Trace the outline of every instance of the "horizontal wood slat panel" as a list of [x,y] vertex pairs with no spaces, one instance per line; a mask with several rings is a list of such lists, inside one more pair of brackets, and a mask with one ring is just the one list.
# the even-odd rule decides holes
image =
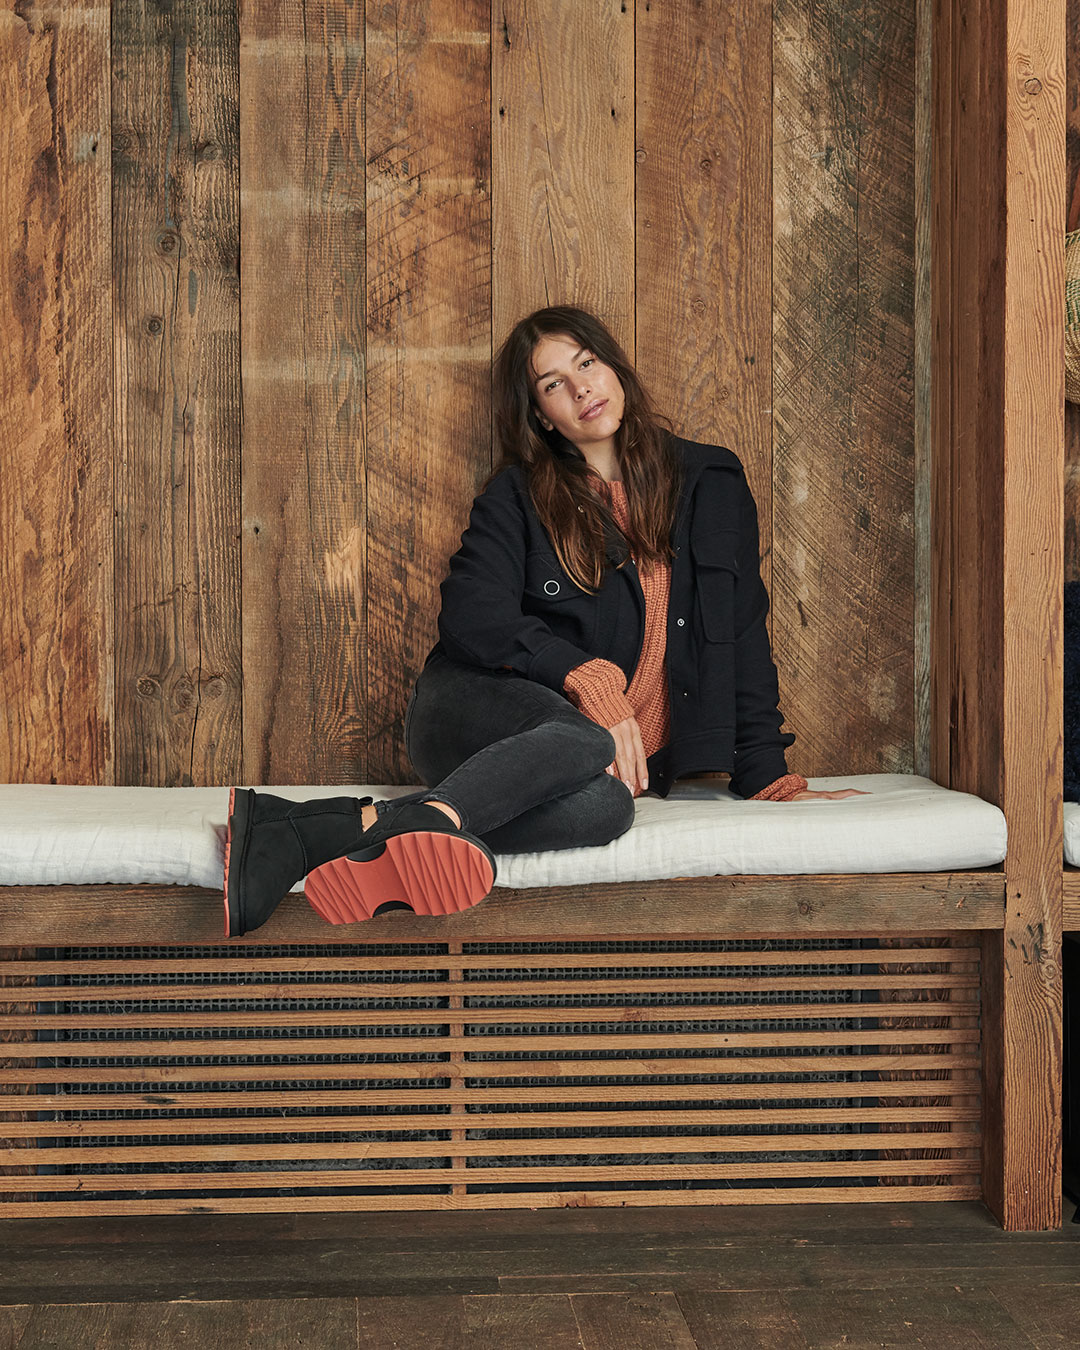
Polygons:
[[[731,1205],[819,1203],[823,1201],[850,1203],[874,1203],[924,1201],[963,1201],[980,1199],[982,1189],[976,1184],[934,1186],[829,1187],[824,1194],[821,1187],[751,1188],[725,1191],[721,1198],[711,1189],[696,1191],[614,1191],[509,1193],[498,1197],[498,1207],[509,1209],[669,1206]],[[491,1195],[420,1195],[314,1196],[232,1198],[225,1196],[199,1202],[199,1213],[283,1213],[446,1210],[477,1210],[495,1208]],[[5,1218],[115,1215],[179,1214],[191,1212],[190,1200],[154,1199],[144,1200],[76,1201],[13,1203],[2,1208]]]
[[[979,1059],[962,1055],[866,1054],[857,1056],[817,1055],[812,1058],[757,1056],[599,1060],[583,1060],[569,1064],[560,1060],[523,1061],[517,1060],[474,1061],[458,1060],[415,1062],[277,1065],[195,1066],[182,1070],[169,1066],[75,1069],[81,1082],[161,1083],[173,1086],[187,1082],[263,1082],[275,1079],[357,1080],[366,1079],[386,1080],[461,1077],[542,1077],[674,1074],[722,1074],[745,1073],[951,1069],[977,1070]],[[2,1081],[7,1083],[56,1082],[58,1069],[5,1069]]]
[[[360,1052],[369,1053],[517,1052],[541,1050],[666,1049],[671,1047],[671,1034],[642,1035],[629,1033],[610,1035],[589,1034],[587,1046],[582,1047],[582,1036],[539,1036],[524,1033],[516,1036],[428,1036],[416,1037],[290,1038],[285,1044],[290,1055]],[[979,1040],[978,1028],[884,1028],[862,1032],[843,1029],[785,1034],[773,1032],[679,1034],[678,1044],[688,1049],[763,1047],[835,1046],[840,1040],[849,1045],[952,1044],[975,1043]],[[4,1047],[6,1057],[46,1057],[49,1045],[60,1045],[63,1050],[62,1058],[102,1054],[112,1057],[194,1055],[282,1054],[283,1041],[231,1039],[189,1041],[178,1038],[173,1040],[45,1042]]]
[[[479,983],[453,981],[354,985],[352,997],[380,998],[511,995],[517,996],[554,994],[651,992],[673,987],[669,977],[581,980],[577,981],[494,981]],[[919,989],[925,987],[928,976],[906,973],[894,975],[763,976],[716,979],[681,978],[678,982],[679,992],[725,992]],[[109,1020],[114,1025],[170,1026],[169,1014],[154,1013],[140,1019],[137,1015],[119,1014]],[[184,1025],[241,1025],[244,1014],[190,1014]],[[932,977],[936,988],[971,989],[978,988],[978,975],[948,974]],[[320,1016],[325,1025],[342,1024],[332,1009]],[[262,1025],[290,1025],[289,1014],[280,1014]],[[49,1020],[54,1027],[62,1025],[63,1018],[57,1014]],[[85,1015],[71,1020],[73,1026],[85,1025]],[[220,1018],[219,1022],[198,1019]]]
[[[370,1107],[472,1104],[531,1104],[625,1102],[628,1088],[616,1086],[477,1087],[430,1090],[304,1089],[302,1102],[307,1107],[364,1105]],[[101,1094],[48,1093],[33,1096],[38,1109],[96,1110],[197,1109],[270,1109],[297,1105],[298,1097],[290,1091],[252,1091],[169,1094],[149,1091],[126,1094]],[[703,1101],[803,1099],[807,1094],[807,1084],[776,1082],[762,1086],[713,1082],[708,1084],[678,1084],[678,1099]],[[876,1082],[814,1082],[813,1098],[889,1099],[913,1096],[911,1080]],[[942,1080],[933,1082],[935,1100],[979,1097],[977,1081]],[[670,1101],[673,1096],[672,1086],[636,1082],[631,1090],[635,1101]],[[25,1110],[26,1096],[0,1095],[0,1110]]]
[[[268,1197],[228,1192],[321,1191],[298,1198],[332,1209],[362,1199],[366,1208],[501,1205],[577,1187],[589,1205],[649,1193],[685,1197],[688,1183],[722,1203],[732,1192],[766,1194],[783,1181],[828,1180],[812,1189],[821,1200],[868,1188],[877,1197],[902,1184],[924,1195],[952,1193],[980,1171],[978,948],[945,935],[890,939],[888,946],[800,941],[794,949],[746,939],[698,941],[655,936],[563,951],[550,937],[543,943],[321,946],[295,957],[262,943],[247,964],[215,949],[114,951],[89,948],[14,954],[22,1000],[0,1007],[0,1031],[16,1039],[0,1076],[0,1106],[21,1114],[0,1144],[2,1213],[125,1212],[145,1199],[169,1213],[179,1192],[203,1210],[257,1208]],[[356,1186],[376,1193],[362,1198],[339,1193]]]
[[[179,1189],[189,1187],[220,1189],[267,1188],[276,1186],[322,1188],[329,1186],[448,1185],[456,1183],[477,1185],[576,1182],[598,1180],[711,1180],[812,1176],[875,1176],[896,1174],[897,1162],[888,1159],[876,1162],[816,1161],[714,1164],[665,1164],[580,1167],[535,1167],[406,1169],[314,1172],[298,1171],[250,1173],[93,1174],[41,1177],[0,1177],[0,1193],[40,1190],[126,1190]],[[980,1163],[974,1159],[924,1159],[904,1161],[903,1171],[910,1175],[935,1175],[947,1169],[958,1175],[978,1173]]]
[[[531,970],[613,966],[617,968],[711,966],[826,964],[832,962],[875,964],[903,964],[910,959],[904,950],[891,959],[888,949],[869,949],[845,948],[777,949],[732,952],[694,949],[675,953],[631,951],[501,953],[494,955],[466,951],[455,957],[454,966],[472,970],[516,968]],[[326,958],[299,954],[294,957],[208,958],[106,960],[64,959],[63,968],[68,975],[97,974],[161,974],[169,970],[179,974],[244,974],[274,972],[301,972],[326,969]],[[368,971],[374,963],[382,970],[445,970],[448,965],[446,955],[370,956],[350,956],[343,952],[332,959],[334,971]],[[918,948],[919,964],[979,960],[978,938],[959,934],[953,947]],[[4,963],[5,971],[13,975],[44,975],[57,973],[56,961],[15,960]]]
[[[571,1021],[576,1024],[589,1022],[646,1024],[675,1022],[761,1019],[778,1020],[804,1018],[806,1005],[755,1003],[702,1004],[568,1005],[512,1008],[514,1024],[540,1024]],[[377,1027],[430,1025],[437,1021],[437,1014],[448,1009],[431,1008],[407,1009],[392,1007],[354,1010],[349,1025]],[[813,1003],[815,1020],[827,1021],[875,1018],[880,1015],[880,1003]],[[914,1020],[940,1017],[936,1003],[889,1001],[888,1018],[904,1016]],[[477,1025],[505,1023],[507,1019],[507,1007],[468,1009],[467,1022]],[[0,1002],[16,1003],[16,998],[0,998]],[[243,1041],[250,1050],[255,1042]]]
[[[454,1156],[523,1156],[707,1152],[824,1152],[851,1151],[854,1136],[771,1134],[745,1136],[715,1135],[627,1137],[600,1137],[540,1139],[454,1140]],[[281,1161],[296,1158],[296,1146],[236,1143],[225,1146],[203,1145],[160,1145],[124,1148],[123,1162],[198,1162]],[[385,1141],[304,1144],[304,1160],[333,1159],[428,1158],[445,1154],[447,1141]],[[80,1165],[115,1161],[118,1151],[113,1147],[82,1147],[0,1150],[0,1165]],[[893,1133],[879,1142],[890,1148],[977,1148],[979,1133]],[[857,1142],[865,1146],[870,1136],[857,1136]]]
[[[184,1119],[164,1117],[153,1120],[50,1122],[5,1122],[4,1133],[9,1137],[42,1137],[123,1136],[157,1134],[175,1136],[196,1134],[351,1133],[444,1129],[452,1122],[449,1114],[375,1116],[279,1117]],[[561,1112],[470,1112],[465,1119],[466,1128],[576,1128],[679,1125],[761,1125],[762,1110],[721,1110],[573,1112],[572,1118]],[[979,1120],[979,1107],[941,1106],[896,1106],[864,1109],[839,1108],[799,1109],[797,1120],[815,1124],[858,1123],[885,1125],[925,1122],[941,1125]],[[771,1122],[783,1124],[783,1112],[773,1112]]]
[[1065,932],[1080,931],[1080,869],[1066,866],[1063,870],[1063,928]]

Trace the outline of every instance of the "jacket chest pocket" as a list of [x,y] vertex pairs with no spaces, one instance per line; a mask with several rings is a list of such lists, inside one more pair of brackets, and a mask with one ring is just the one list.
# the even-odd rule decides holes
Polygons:
[[523,603],[526,611],[548,617],[552,621],[564,621],[581,624],[593,621],[597,597],[580,589],[563,570],[554,555],[543,552],[532,552],[526,558]]
[[705,639],[710,642],[733,642],[735,634],[735,586],[739,572],[737,557],[739,534],[738,530],[715,530],[691,538],[691,549],[694,560],[698,610]]

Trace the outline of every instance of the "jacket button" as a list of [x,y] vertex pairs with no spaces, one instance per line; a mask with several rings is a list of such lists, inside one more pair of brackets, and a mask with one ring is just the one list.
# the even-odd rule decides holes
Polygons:
[[685,699],[689,697],[689,691],[684,690],[682,693],[682,697]]
[[676,620],[677,624],[680,628],[685,626],[685,620],[681,617]]
[[560,590],[560,583],[554,580],[548,580],[544,585],[544,590],[546,594],[552,596],[558,594]]

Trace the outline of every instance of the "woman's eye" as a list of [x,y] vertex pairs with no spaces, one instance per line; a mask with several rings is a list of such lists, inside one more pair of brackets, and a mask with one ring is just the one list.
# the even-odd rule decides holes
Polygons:
[[582,363],[582,368],[594,362],[596,358],[586,358]]
[[549,385],[545,387],[545,392],[550,392],[556,385],[559,381],[552,381]]

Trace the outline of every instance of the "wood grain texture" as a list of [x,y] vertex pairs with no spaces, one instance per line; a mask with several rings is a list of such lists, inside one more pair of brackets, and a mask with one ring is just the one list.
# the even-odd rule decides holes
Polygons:
[[1068,932],[1080,931],[1080,869],[1067,866],[1063,869],[1063,931]]
[[[29,1133],[34,1127],[37,1112],[26,1110],[24,1104],[29,1105],[28,1096],[34,1091],[30,1085],[22,1085],[9,1095],[5,1109],[0,1110],[0,1138],[13,1147],[6,1160],[0,1164],[0,1175],[32,1175],[36,1169],[18,1157],[18,1153],[32,1147],[33,1140]],[[36,1005],[31,999],[31,991],[36,990],[37,977],[11,970],[6,961],[0,964],[0,993],[5,1009],[9,1008],[17,1015],[30,1015]],[[0,1023],[0,1079],[17,1061],[16,1056],[33,1049],[35,1032],[9,1028]],[[32,960],[35,955],[34,948],[15,949],[14,961]],[[18,1133],[22,1127],[27,1127],[27,1134]]]
[[495,343],[500,343],[514,323],[538,306],[576,303],[594,311],[608,325],[633,361],[635,353],[634,123],[635,115],[634,9],[626,0],[595,0],[587,7],[563,1],[537,8],[518,0],[492,7],[491,45],[493,322]]
[[490,22],[488,6],[479,0],[444,0],[432,6],[417,0],[389,0],[369,7],[367,23],[367,385],[367,543],[369,567],[366,772],[393,783],[413,776],[404,748],[404,714],[411,689],[435,637],[439,585],[466,522],[469,504],[490,468],[491,242]]
[[[457,915],[428,919],[405,914],[385,915],[363,925],[361,941],[415,941],[505,937],[511,939],[591,937],[676,933],[708,936],[878,934],[885,932],[938,932],[962,929],[1000,929],[1004,922],[1004,878],[1000,872],[858,876],[738,877],[526,891],[495,890],[481,905]],[[220,892],[190,887],[45,887],[0,887],[0,942],[5,946],[36,945],[220,942]],[[263,928],[229,943],[239,949],[268,942],[356,942],[360,930],[355,925],[328,925],[297,895],[286,899]]]
[[[338,1196],[344,1186],[423,1208],[438,1194],[456,1208],[483,1196],[492,1208],[574,1184],[590,1203],[595,1192],[701,1182],[722,1203],[733,1181],[767,1193],[789,1179],[798,1186],[824,1178],[829,1196],[894,1175],[896,1149],[936,1150],[945,1157],[904,1158],[905,1186],[966,1186],[978,1170],[979,1123],[969,1079],[955,1093],[951,1075],[971,1073],[978,1065],[978,1027],[881,1027],[873,991],[907,988],[947,1009],[941,992],[978,984],[971,945],[956,948],[959,975],[939,956],[948,949],[907,936],[885,952],[803,945],[793,966],[787,944],[745,943],[732,954],[667,939],[660,954],[683,959],[650,969],[640,944],[605,943],[603,951],[565,953],[597,963],[560,968],[553,952],[518,956],[520,980],[506,978],[507,944],[447,942],[442,951],[356,947],[299,956],[306,964],[268,997],[241,977],[234,987],[244,1002],[222,1007],[210,992],[218,957],[189,951],[180,977],[189,999],[161,1007],[143,970],[111,957],[112,972],[86,970],[87,957],[47,951],[16,955],[1,968],[15,979],[32,979],[47,965],[50,990],[93,991],[95,975],[140,1002],[89,998],[75,1014],[62,999],[0,1010],[0,1031],[37,1036],[37,1058],[13,1054],[0,1072],[2,1110],[29,1084],[41,1085],[34,1106],[63,1114],[52,1124],[78,1126],[38,1138],[15,1128],[0,1148],[0,1167],[50,1166],[47,1193],[37,1175],[0,1176],[4,1204],[104,1203],[125,1207],[134,1191],[166,1205],[177,1189],[212,1207],[231,1192],[284,1187]],[[699,991],[742,1017],[726,1024],[676,1020],[656,1026],[668,994]],[[328,1090],[337,1109],[366,1108],[364,1115],[316,1132],[310,1116],[288,1132],[262,1132],[259,1113],[324,1110]],[[936,1120],[921,1119],[893,1093],[917,1091],[926,1071],[942,1076]],[[575,1018],[578,1001],[598,1010],[613,993],[636,1004],[637,1019],[610,1025]],[[125,1119],[118,1134],[84,1114],[101,1097],[119,1112],[154,1110],[154,1120]],[[240,1102],[247,1112],[226,1122],[228,1139],[213,1139],[213,1125],[190,1118],[192,1109],[232,1110]],[[762,1006],[768,990],[801,1009],[801,1020],[778,1027]],[[848,1007],[829,1029],[818,1018],[822,992],[835,988]],[[378,1000],[377,1022],[351,1026],[356,1001]],[[285,1082],[268,1083],[266,1057],[289,1056]],[[932,954],[915,974],[894,969],[924,950]],[[334,1007],[324,1007],[313,974],[328,982]],[[547,1025],[516,1020],[545,1006]],[[398,1024],[400,1013],[423,1012],[427,1022]],[[424,963],[416,970],[386,969],[387,961]],[[170,1131],[175,1110],[184,1114],[180,1133]]]
[[[200,1214],[314,1214],[327,1212],[462,1211],[491,1209],[490,1196],[401,1195],[304,1196],[233,1198],[225,1194],[200,1202]],[[725,1192],[724,1205],[745,1206],[839,1203],[842,1195],[843,1204],[973,1201],[981,1197],[980,1185],[969,1183],[948,1187],[822,1188],[818,1186],[736,1190]],[[716,1206],[716,1191],[626,1190],[602,1191],[563,1190],[502,1196],[503,1208],[521,1210],[607,1208]],[[16,1202],[4,1206],[4,1217],[14,1219],[77,1216],[86,1217],[190,1214],[190,1201],[152,1198],[108,1201],[72,1200],[36,1203]]]
[[[1065,407],[1064,578],[1066,582],[1080,580],[1080,405],[1066,402]],[[1070,0],[1065,9],[1066,37],[1066,190],[1070,197],[1080,174],[1080,5]]]
[[1065,0],[1010,0],[1005,44],[1004,87],[1006,248],[1003,277],[1005,383],[1002,401],[1005,476],[1002,491],[1005,626],[1000,680],[1004,700],[1002,808],[1009,823],[1006,923],[1003,939],[985,940],[994,953],[983,986],[988,1041],[1000,1050],[993,1067],[986,1100],[1000,1124],[988,1134],[986,1185],[988,1202],[1006,1228],[1051,1228],[1060,1224],[1062,833],[1062,544],[1063,488],[1060,455],[1046,450],[1062,445],[1064,302],[1060,239],[1065,202]]
[[314,0],[244,0],[240,8],[240,132],[242,144],[243,445],[244,782],[333,783],[356,781],[365,769],[368,716],[365,594],[367,587],[364,396],[365,191],[363,6]]
[[799,0],[777,0],[773,50],[774,237],[773,241],[774,355],[773,637],[786,718],[799,738],[794,754],[801,773],[911,772],[914,746],[913,622],[914,100],[914,15],[910,0],[879,0],[855,9],[836,0],[808,7]]
[[665,1292],[646,1293],[580,1294],[569,1296],[584,1350],[699,1350],[699,1344],[691,1334],[675,1296]]
[[106,783],[112,781],[112,474],[113,432],[109,338],[109,5],[103,0],[80,4],[6,5],[0,13],[0,162],[4,163],[0,214],[0,444],[0,704],[5,709],[0,744],[0,780],[17,782]]
[[732,6],[636,0],[636,172],[635,177],[638,365],[659,406],[688,438],[730,447],[742,460],[758,503],[763,558],[771,552],[772,365],[771,52],[773,0],[747,0]]
[[357,1345],[357,1303],[354,1298],[254,1298],[250,1301],[193,1297],[189,1292],[182,1300],[161,1302],[139,1300],[106,1302],[97,1297],[82,1303],[49,1303],[43,1298],[34,1306],[11,1310],[22,1315],[11,1347],[63,1346],[65,1350],[130,1350],[143,1346],[218,1345],[229,1348],[257,1344],[265,1350],[284,1350],[288,1347],[317,1345],[320,1350],[353,1350]]
[[939,0],[936,7],[939,86],[935,125],[936,165],[934,190],[938,203],[933,244],[937,287],[933,396],[937,434],[934,514],[943,545],[938,559],[939,605],[934,628],[935,657],[944,663],[935,715],[942,727],[934,776],[1000,805],[1004,770],[1003,725],[1004,538],[1003,503],[1006,467],[1004,443],[1004,294],[1000,270],[1005,251],[1005,9],[982,0]]
[[239,379],[239,226],[236,15],[230,5],[209,7],[192,0],[149,8],[133,0],[112,6],[114,340],[116,428],[116,780],[130,785],[200,785],[235,781],[240,769]]
[[934,593],[936,585],[934,496],[933,347],[934,290],[932,246],[934,235],[933,161],[936,151],[934,141],[934,0],[915,0],[914,175],[914,258],[913,291],[914,364],[913,371],[914,424],[913,432],[914,604],[913,663],[914,687],[914,772],[932,778],[934,724],[932,714],[934,692],[933,655]]

